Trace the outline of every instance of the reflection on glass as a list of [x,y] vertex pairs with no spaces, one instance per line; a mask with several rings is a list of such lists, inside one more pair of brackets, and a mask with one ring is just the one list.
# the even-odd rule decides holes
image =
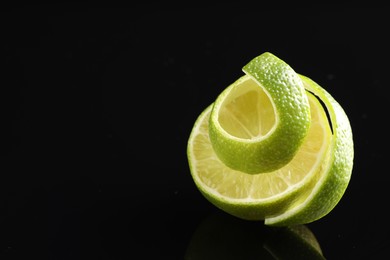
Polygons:
[[307,259],[313,260],[318,259],[325,259],[319,244],[314,235],[307,226],[303,225],[279,228],[266,226],[261,222],[254,222],[242,220],[229,215],[222,212],[218,212],[205,219],[198,227],[195,231],[190,241],[186,252],[185,259],[190,260],[225,259],[238,259],[242,260],[251,259],[298,259],[302,260]]

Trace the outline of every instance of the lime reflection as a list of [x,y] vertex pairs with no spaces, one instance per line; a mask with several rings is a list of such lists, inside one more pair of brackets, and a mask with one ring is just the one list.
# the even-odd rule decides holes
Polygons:
[[242,260],[249,259],[308,259],[312,260],[319,259],[325,259],[319,244],[314,235],[306,225],[302,225],[290,227],[271,227],[265,226],[263,222],[256,222],[248,221],[236,218],[223,212],[218,212],[211,215],[201,222],[193,234],[190,241],[185,254],[185,259],[190,260],[204,260],[211,259],[215,260],[222,259],[226,260],[233,259],[238,259]]

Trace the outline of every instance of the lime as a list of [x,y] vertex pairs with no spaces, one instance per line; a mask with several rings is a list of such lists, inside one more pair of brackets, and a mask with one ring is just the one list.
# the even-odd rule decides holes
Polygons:
[[[347,188],[352,173],[353,157],[353,144],[351,127],[347,116],[342,108],[330,94],[309,78],[295,73],[305,90],[305,95],[310,109],[307,132],[305,127],[306,123],[300,123],[298,127],[306,133],[301,141],[294,141],[295,135],[282,136],[283,131],[272,137],[270,131],[274,133],[284,119],[285,105],[276,114],[277,101],[273,101],[268,89],[260,87],[254,76],[244,75],[234,84],[228,87],[227,94],[218,97],[216,101],[221,102],[216,109],[216,103],[210,104],[199,116],[195,122],[188,140],[187,153],[192,178],[201,193],[212,203],[219,208],[237,217],[249,220],[264,220],[267,225],[283,226],[309,223],[326,215],[336,206]],[[291,160],[281,158],[282,163],[275,168],[276,164],[272,158],[273,149],[266,151],[269,147],[266,143],[268,138],[272,138],[271,143],[279,143],[279,147],[290,146],[289,151],[293,150],[290,144],[297,150]],[[247,170],[253,166],[247,167],[260,151],[268,157],[274,170],[256,174]],[[220,154],[222,150],[239,149],[238,156],[243,163]],[[299,97],[296,105],[302,111],[306,111],[306,103],[301,99],[299,90],[296,92]],[[254,141],[241,150],[240,146],[246,146],[245,141],[252,139],[244,136],[247,131],[255,134]],[[215,139],[226,138],[223,142],[214,145]],[[244,166],[245,170],[235,168],[229,164]],[[247,151],[249,160],[245,160],[243,151]],[[270,73],[276,75],[280,70],[274,69]],[[268,159],[261,162],[264,166]],[[218,118],[211,119],[218,113]],[[256,132],[252,129],[263,129]],[[294,109],[292,104],[288,109]],[[262,70],[263,66],[256,69]]]
[[249,62],[243,69],[246,74],[223,91],[216,99],[211,113],[209,129],[211,142],[214,150],[220,160],[230,168],[248,173],[255,173],[270,172],[280,168],[289,162],[297,152],[307,133],[310,123],[310,110],[308,100],[301,80],[295,71],[286,63],[270,53],[266,52]]

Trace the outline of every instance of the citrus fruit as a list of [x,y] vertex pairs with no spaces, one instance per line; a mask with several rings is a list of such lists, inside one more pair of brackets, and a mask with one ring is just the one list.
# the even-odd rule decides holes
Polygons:
[[246,74],[223,91],[215,100],[209,123],[210,138],[213,148],[220,160],[230,168],[249,173],[255,173],[270,172],[280,168],[291,160],[298,150],[306,135],[310,124],[310,110],[306,93],[301,80],[295,71],[286,63],[272,54],[267,52],[250,61],[243,69]]
[[[225,90],[227,94],[222,94],[199,115],[195,122],[188,140],[187,153],[191,175],[198,189],[209,201],[222,210],[240,218],[251,220],[264,220],[265,225],[283,226],[310,223],[328,214],[337,204],[345,192],[351,176],[354,157],[352,132],[349,120],[342,107],[330,94],[308,77],[292,72],[288,66],[255,66],[250,75],[246,74]],[[281,109],[276,109],[278,101],[273,101],[268,89],[259,85],[264,84],[255,79],[264,68],[277,80],[279,74],[286,75],[282,70],[287,70],[295,74],[300,81],[295,87],[303,86],[307,105],[298,90],[291,96],[298,95],[296,104],[287,106],[281,105]],[[270,134],[288,118],[297,118],[293,112],[285,115],[286,106],[289,110],[297,108],[302,112],[309,108],[310,120],[304,120],[296,126],[294,122],[289,123],[291,129],[295,127],[305,132],[304,137],[294,134],[283,136],[286,130],[279,133],[274,138]],[[266,172],[247,171],[253,166],[247,167],[258,154],[266,155],[261,164],[265,166],[269,159],[271,166]],[[279,165],[272,159],[277,147],[281,149],[283,154],[289,154],[286,150],[291,151],[296,149],[292,158],[276,155],[283,162]],[[237,152],[239,160],[221,154],[224,149],[233,155]],[[252,134],[256,140],[244,148],[246,140],[251,139]],[[269,137],[276,147],[271,149],[266,143]],[[231,166],[244,165],[244,170]],[[225,140],[220,142],[213,140],[220,138]],[[258,62],[257,58],[248,63]],[[283,92],[284,88],[280,87],[278,91]],[[246,161],[245,154],[251,159]],[[221,102],[217,109],[216,102]],[[296,137],[301,141],[291,140]],[[251,134],[244,136],[248,130]],[[275,56],[272,58],[270,62],[275,61]],[[284,146],[290,147],[284,151]],[[212,118],[218,113],[218,117]],[[286,91],[292,93],[291,89]]]

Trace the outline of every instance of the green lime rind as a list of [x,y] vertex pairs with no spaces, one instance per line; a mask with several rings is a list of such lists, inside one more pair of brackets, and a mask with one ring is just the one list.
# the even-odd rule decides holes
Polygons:
[[[243,67],[243,71],[254,80],[268,95],[274,107],[276,119],[276,124],[266,135],[256,139],[235,138],[228,134],[218,122],[218,112],[229,92],[223,91],[217,98],[210,119],[210,138],[215,151],[220,160],[230,168],[247,173],[254,174],[274,171],[282,167],[291,161],[303,142],[310,126],[310,106],[301,80],[297,73],[286,63],[272,54],[266,52],[251,60],[248,64]],[[239,87],[240,79],[239,79],[228,88]]]
[[338,102],[325,90],[315,82],[306,76],[300,75],[306,89],[316,95],[323,103],[327,109],[329,114],[333,133],[332,140],[328,152],[327,158],[323,163],[323,171],[319,179],[315,185],[312,191],[310,191],[303,203],[288,210],[283,214],[273,217],[265,219],[265,225],[282,226],[310,223],[323,217],[329,213],[338,204],[345,192],[349,184],[352,172],[354,155],[354,147],[352,129],[348,118],[344,110]]

